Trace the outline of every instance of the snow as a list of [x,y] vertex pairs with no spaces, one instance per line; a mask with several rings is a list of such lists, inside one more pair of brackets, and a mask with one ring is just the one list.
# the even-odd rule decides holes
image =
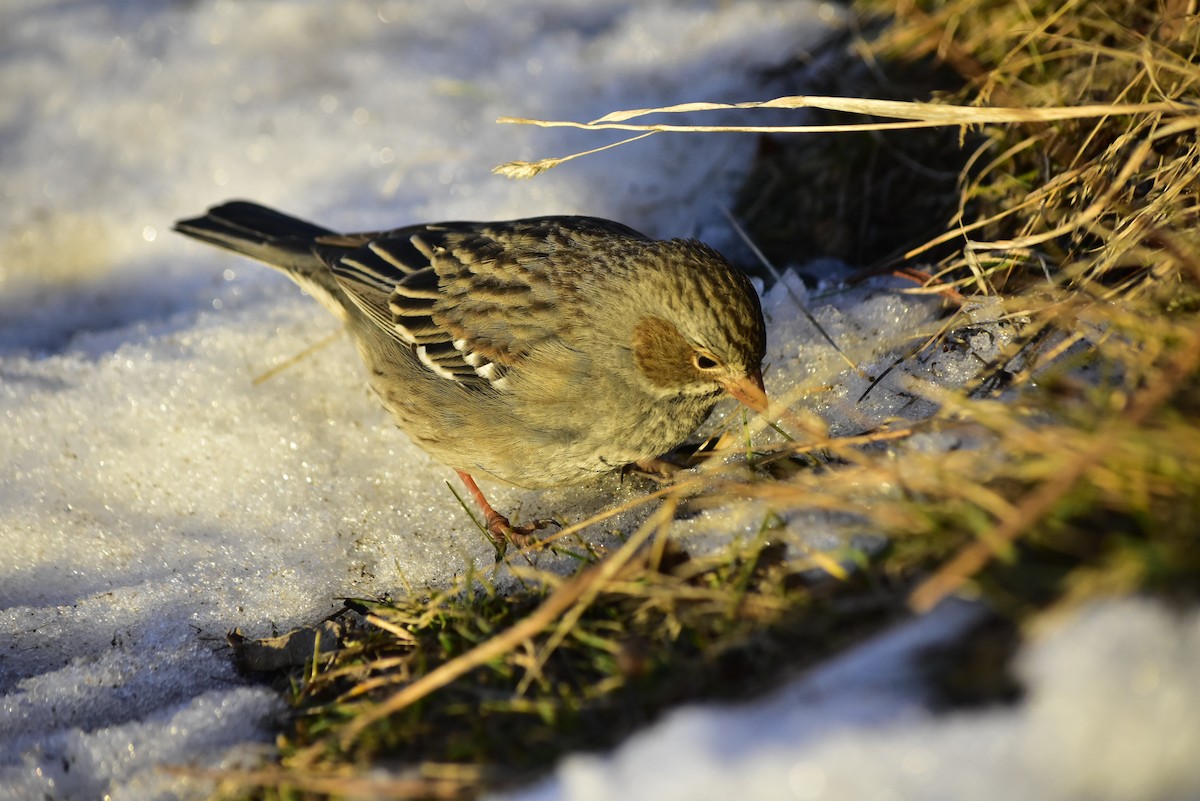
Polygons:
[[1200,661],[1200,613],[1177,615],[1148,600],[1098,605],[1046,632],[1021,654],[1017,668],[1027,696],[1021,705],[933,715],[921,704],[919,652],[969,624],[977,611],[955,602],[834,660],[807,677],[758,702],[735,708],[691,707],[673,713],[656,726],[631,738],[611,756],[576,756],[566,759],[550,781],[511,797],[512,801],[591,801],[612,798],[701,801],[733,798],[845,801],[853,799],[1102,800],[1195,798],[1200,785],[1200,728],[1195,715],[1200,699],[1195,667]]
[[[580,133],[493,124],[500,114],[585,120],[618,109],[702,99],[737,101],[795,92],[796,85],[765,85],[760,72],[818,44],[841,19],[834,6],[808,2],[591,0],[287,3],[11,0],[0,18],[0,405],[0,798],[203,798],[207,785],[160,768],[241,765],[268,748],[284,704],[275,694],[236,675],[223,640],[228,630],[262,637],[322,619],[346,596],[442,586],[474,566],[491,566],[493,554],[446,486],[452,474],[407,443],[365,391],[356,355],[332,318],[275,272],[172,235],[170,223],[228,198],[247,197],[346,231],[442,219],[499,219],[547,213],[586,213],[618,219],[655,236],[695,236],[745,257],[722,212],[754,152],[752,136],[657,137],[568,164],[523,184],[491,175],[496,163],[570,153],[602,143]],[[611,790],[704,795],[690,778],[710,776],[712,788],[783,775],[807,793],[821,775],[832,797],[842,797],[836,771],[849,760],[881,760],[877,771],[851,777],[881,791],[903,786],[908,797],[937,797],[933,783],[895,785],[887,763],[918,737],[936,742],[938,788],[962,788],[950,757],[964,731],[1007,729],[1010,767],[1054,749],[1013,755],[1055,731],[1024,720],[1042,708],[1031,704],[962,722],[923,716],[919,687],[882,670],[913,648],[903,632],[890,660],[833,666],[785,693],[796,710],[769,726],[757,723],[775,707],[686,711],[611,756],[572,758],[536,792],[540,798],[602,797]],[[771,332],[768,389],[776,398],[826,383],[835,388],[812,405],[841,433],[893,414],[921,414],[903,388],[913,376],[950,385],[965,381],[979,360],[952,351],[885,380],[860,402],[865,385],[795,308],[803,300],[846,355],[868,367],[883,365],[935,325],[937,300],[899,294],[894,279],[846,291],[809,292],[792,276],[763,297]],[[1195,623],[1133,603],[1049,638],[1030,653],[1028,676],[1047,701],[1131,714],[1110,691],[1136,654],[1118,651],[1109,674],[1074,649],[1100,636],[1143,639],[1159,670],[1148,697],[1179,699],[1160,708],[1182,725],[1198,704],[1181,666],[1195,662]],[[573,522],[644,492],[614,479],[592,487],[541,492],[486,486],[493,503],[519,520],[555,514]],[[707,511],[678,525],[689,547],[713,546],[762,520],[750,506],[741,521]],[[794,536],[815,547],[836,547],[840,534],[827,517],[797,514],[786,522]],[[1067,707],[1052,714],[1085,727],[1071,756],[1075,768],[1103,748],[1095,728]],[[1149,725],[1125,784],[1105,781],[1094,794],[1147,785]],[[982,304],[975,314],[992,341],[972,343],[983,358],[1008,335]],[[953,635],[959,611],[917,622],[922,638]],[[1194,793],[1200,782],[1181,768],[1169,774]],[[1047,790],[1058,773],[1045,764],[1035,786]],[[1086,669],[1096,680],[1071,688],[1067,677]],[[657,764],[636,761],[639,748],[661,755]],[[607,525],[630,527],[640,514],[632,511]]]

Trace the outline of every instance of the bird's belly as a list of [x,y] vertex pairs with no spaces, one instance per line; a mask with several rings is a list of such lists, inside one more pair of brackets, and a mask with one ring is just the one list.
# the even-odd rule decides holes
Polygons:
[[429,375],[407,352],[360,348],[368,369],[370,385],[399,428],[418,446],[449,467],[476,475],[486,475],[519,486],[535,488],[585,483],[635,461],[658,456],[684,441],[706,417],[714,403],[714,397],[688,397],[657,401],[646,397],[630,399],[607,409],[569,399],[544,398],[522,403],[509,396],[466,389],[450,381]]
[[633,462],[658,456],[684,441],[704,419],[708,409],[695,413],[639,422],[635,432],[611,431],[610,427],[591,425],[596,421],[580,420],[561,426],[532,428],[510,420],[504,421],[503,415],[481,416],[487,423],[461,421],[457,424],[431,425],[427,418],[412,426],[410,415],[399,413],[395,405],[385,404],[393,414],[399,426],[417,445],[448,466],[476,475],[484,474],[507,483],[530,488],[540,488],[587,483]]
[[712,405],[711,401],[677,408],[674,404],[646,413],[603,419],[591,413],[558,425],[516,426],[524,433],[505,447],[489,452],[479,449],[473,468],[458,467],[465,470],[483,472],[507,482],[527,487],[546,487],[587,483],[634,462],[659,456],[683,442],[703,422]]

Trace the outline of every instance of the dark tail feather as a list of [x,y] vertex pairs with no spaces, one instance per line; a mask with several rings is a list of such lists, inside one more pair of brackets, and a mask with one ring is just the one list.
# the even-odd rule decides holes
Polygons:
[[336,233],[328,229],[247,201],[232,201],[209,209],[205,216],[178,221],[173,228],[178,232],[201,241],[259,260],[284,272],[303,288],[340,316],[348,301],[328,268],[314,252],[313,245],[316,238]]
[[190,237],[258,259],[279,267],[292,268],[292,262],[298,258],[306,261],[315,258],[311,249],[314,238],[335,233],[327,229],[248,201],[232,201],[209,209],[204,216],[177,222],[173,229]]

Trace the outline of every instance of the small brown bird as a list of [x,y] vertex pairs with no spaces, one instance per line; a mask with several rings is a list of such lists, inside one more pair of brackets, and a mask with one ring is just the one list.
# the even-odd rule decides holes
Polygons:
[[619,223],[591,217],[555,216],[489,223],[457,222],[410,226],[376,233],[340,234],[252,203],[234,200],[174,226],[182,234],[258,259],[288,275],[344,321],[368,370],[371,388],[402,430],[433,457],[454,468],[484,513],[494,540],[523,539],[542,524],[516,527],[489,505],[472,477],[484,475],[528,488],[580,483],[631,463],[649,465],[692,433],[724,392],[760,413],[768,408],[761,375],[766,332],[758,298],[748,279],[709,247],[692,240],[655,241]]

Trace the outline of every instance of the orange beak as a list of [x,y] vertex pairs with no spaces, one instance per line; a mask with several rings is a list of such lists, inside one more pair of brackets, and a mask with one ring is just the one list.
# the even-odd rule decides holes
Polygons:
[[731,396],[752,410],[761,414],[765,414],[769,406],[769,402],[765,392],[760,368],[754,371],[738,379],[723,383],[723,389]]

